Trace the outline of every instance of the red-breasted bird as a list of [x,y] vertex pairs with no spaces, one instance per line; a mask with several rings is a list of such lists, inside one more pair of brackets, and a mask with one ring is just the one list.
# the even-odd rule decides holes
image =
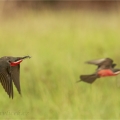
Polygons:
[[92,84],[97,78],[111,76],[115,76],[119,74],[120,74],[120,69],[115,69],[113,68],[117,65],[115,64],[114,64],[112,59],[108,58],[104,58],[106,59],[100,59],[96,60],[88,61],[85,63],[97,65],[98,67],[95,73],[88,75],[80,75],[80,80],[78,82],[82,81],[85,82]]
[[15,86],[16,87],[19,94],[21,94],[20,83],[20,63],[26,58],[30,58],[30,56],[19,57],[5,56],[3,57],[1,57],[0,60],[0,81],[3,87],[9,96],[10,99],[12,97],[13,99],[13,82]]

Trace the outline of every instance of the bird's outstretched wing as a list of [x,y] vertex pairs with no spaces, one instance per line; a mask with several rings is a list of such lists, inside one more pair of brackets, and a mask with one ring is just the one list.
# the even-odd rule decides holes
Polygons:
[[115,64],[113,64],[113,60],[109,58],[104,58],[106,59],[101,59],[88,61],[85,63],[97,65],[98,67],[99,68],[104,69],[109,68],[113,68],[117,65]]
[[5,70],[1,72],[0,73],[0,81],[3,87],[9,96],[10,97],[14,98],[13,97],[13,90],[12,79],[11,79],[9,74],[8,74],[6,70]]
[[19,93],[20,94],[21,94],[20,83],[20,65],[19,64],[16,66],[12,66],[11,69],[12,75],[12,79],[14,83],[14,85],[15,85],[17,90]]
[[101,65],[106,63],[111,65],[113,62],[113,60],[109,58],[102,58],[104,59],[100,59],[88,61],[85,63],[97,65]]

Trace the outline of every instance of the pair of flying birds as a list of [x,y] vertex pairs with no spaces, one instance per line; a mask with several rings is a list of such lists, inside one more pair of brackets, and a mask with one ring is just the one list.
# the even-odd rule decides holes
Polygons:
[[[18,94],[21,94],[20,83],[20,64],[24,59],[29,58],[30,58],[30,56],[18,57],[5,56],[0,58],[0,81],[3,87],[11,99],[11,96],[13,99],[13,82],[15,86],[16,87],[18,92],[20,93]],[[108,76],[114,76],[120,74],[120,69],[115,69],[113,68],[117,65],[115,64],[114,64],[112,59],[108,58],[106,58],[104,59],[94,60],[86,62],[86,63],[90,64],[94,64],[98,66],[98,67],[95,73],[90,75],[81,75],[80,78],[81,80],[79,81],[83,81],[88,83],[92,83],[98,78]]]

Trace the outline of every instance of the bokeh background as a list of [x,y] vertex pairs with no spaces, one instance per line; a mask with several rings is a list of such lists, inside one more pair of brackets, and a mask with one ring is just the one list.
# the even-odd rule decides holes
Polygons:
[[97,66],[95,66],[84,64],[85,61],[89,60],[109,57],[114,59],[120,69],[120,3],[113,1],[104,1],[100,2],[90,1],[52,1],[35,1],[37,2],[29,1],[9,1],[0,1],[0,56],[22,56],[29,55],[33,58],[24,60],[21,64],[21,76],[20,74],[21,82],[22,96],[19,95],[15,87],[14,88],[14,99],[9,99],[1,85],[0,88],[0,119],[14,120],[29,119],[42,119],[40,120],[53,119],[65,120],[76,119],[120,119],[120,77],[107,77],[96,80],[94,84],[90,85],[83,82],[76,83],[79,79],[80,74],[90,74],[94,72]]

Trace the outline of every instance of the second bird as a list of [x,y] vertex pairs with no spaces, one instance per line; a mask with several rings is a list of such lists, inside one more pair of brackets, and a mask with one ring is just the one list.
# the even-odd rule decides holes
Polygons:
[[22,59],[29,58],[31,57],[29,56],[19,57],[5,56],[3,57],[1,57],[0,60],[0,81],[3,87],[11,99],[11,96],[13,99],[13,82],[14,84],[17,89],[19,93],[20,94],[21,94],[20,83],[20,63],[24,60]]
[[98,67],[95,73],[88,75],[81,75],[80,78],[82,80],[77,81],[80,82],[81,81],[86,82],[92,84],[97,78],[111,76],[115,76],[119,74],[120,74],[120,69],[115,69],[113,68],[117,65],[115,64],[114,64],[112,59],[108,58],[104,58],[106,59],[100,59],[96,60],[88,61],[85,63],[97,65]]

